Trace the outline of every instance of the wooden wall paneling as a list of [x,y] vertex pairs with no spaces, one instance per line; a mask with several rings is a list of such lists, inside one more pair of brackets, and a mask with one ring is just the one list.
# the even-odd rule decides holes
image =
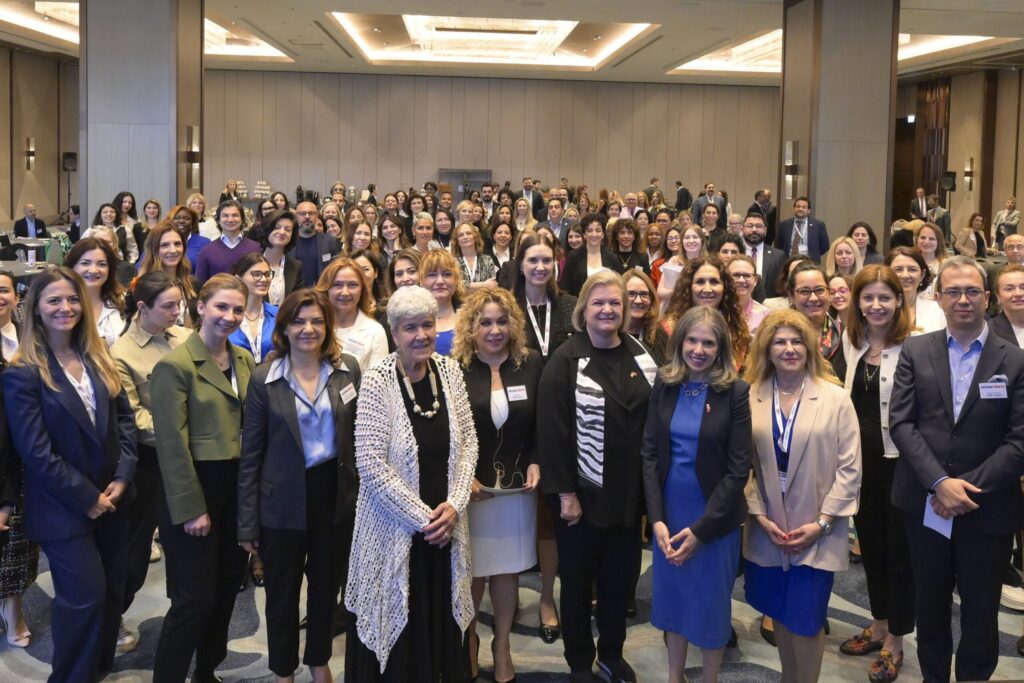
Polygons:
[[505,87],[506,79],[488,78],[488,110],[487,167],[492,168],[492,180],[499,190],[506,179],[512,182],[513,168],[518,168],[522,163],[518,160],[522,152],[520,145],[503,146],[502,132],[505,115],[503,109],[508,97]]
[[283,165],[283,158],[279,152],[276,132],[277,128],[277,94],[278,90],[277,73],[265,73],[263,81],[263,95],[261,105],[263,128],[261,132],[260,147],[260,167],[253,177],[252,182],[263,181],[267,182],[273,190],[279,189],[277,183],[278,171]]
[[565,136],[570,139],[569,155],[574,164],[573,175],[569,177],[571,185],[585,184],[589,186],[591,200],[596,199],[595,188],[596,170],[596,147],[597,139],[596,128],[597,116],[598,84],[586,82],[572,82],[571,87],[574,103],[574,114],[571,128],[565,131]]
[[698,195],[707,179],[703,166],[703,150],[705,142],[704,120],[707,115],[705,107],[706,91],[705,86],[692,86],[683,86],[683,100],[680,113],[681,142],[686,154],[687,164],[685,168],[685,175],[682,179],[694,197]]
[[536,133],[538,164],[531,175],[539,175],[544,187],[557,186],[559,175],[560,138],[565,121],[562,116],[561,88],[559,82],[553,81],[538,81],[536,106],[537,122]]
[[425,180],[437,177],[439,169],[452,167],[454,129],[456,116],[462,117],[454,106],[454,84],[457,79],[445,78],[424,79],[426,86],[426,111],[418,126],[418,145],[426,151],[426,159],[422,168],[417,170],[422,174],[416,181],[421,185]]
[[495,181],[501,185],[506,179],[511,181],[511,186],[514,191],[521,191],[521,180],[526,171],[527,140],[524,132],[527,113],[525,98],[525,81],[517,79],[497,79],[500,95],[497,112],[491,114],[497,128],[492,137],[497,140],[499,153],[504,160],[500,175],[495,168]]
[[239,132],[246,107],[239,102],[247,96],[239,86],[239,82],[243,74],[237,71],[226,74],[223,86],[223,101],[224,123],[222,133],[225,151],[222,169],[207,180],[210,191],[207,197],[209,207],[214,207],[227,178],[240,174],[240,167],[248,156],[247,151],[241,147]]
[[523,152],[522,157],[523,169],[520,175],[520,190],[522,176],[541,176],[543,172],[540,163],[540,150],[538,137],[540,125],[538,108],[539,81],[523,81],[523,101],[524,118],[520,124],[513,125],[520,130],[523,141]]
[[[216,71],[207,73],[204,79],[204,118],[200,133],[202,142],[204,173],[204,182],[203,193],[209,199],[215,190],[218,180],[225,177],[225,164],[229,153],[224,131],[227,120],[225,109],[225,81],[228,77],[228,72]],[[186,197],[176,197],[169,208],[176,204],[185,202]],[[211,201],[217,200],[215,195]]]
[[[12,184],[11,211],[16,218],[21,216],[20,207],[27,203],[34,204],[40,216],[46,218],[58,214],[56,198],[60,165],[58,142],[58,109],[54,95],[59,89],[58,62],[16,51],[11,56],[11,91],[12,115],[10,123],[11,139],[11,162]],[[27,170],[27,137],[35,137],[35,170]],[[117,147],[124,150],[124,140]]]
[[377,194],[378,200],[383,200],[383,193],[391,188],[384,183],[380,173],[380,162],[377,110],[379,78],[368,74],[347,76],[351,89],[348,103],[342,105],[342,111],[347,112],[346,124],[351,129],[341,137],[343,147],[347,134],[349,146],[344,154],[346,158],[343,162],[343,175],[348,183],[356,183],[363,186],[371,182],[376,183],[379,189]]
[[396,178],[394,186],[406,189],[414,183],[412,158],[415,136],[414,94],[413,90],[414,78],[407,76],[395,76],[390,78],[388,98],[389,110],[386,117],[380,119],[388,122],[388,152],[399,165],[395,170]]
[[[58,64],[60,85],[59,100],[59,141],[58,148],[61,159],[58,160],[58,193],[57,202],[61,211],[68,210],[68,192],[67,175],[63,170],[62,155],[66,152],[79,152],[79,72],[77,64],[67,63]],[[71,204],[79,203],[78,194],[78,172],[72,172],[71,177]],[[5,130],[4,126],[0,124],[0,130]],[[2,196],[2,187],[0,187],[0,196]]]
[[338,157],[329,152],[338,148],[340,136],[338,110],[340,82],[338,74],[320,73],[315,75],[316,96],[312,99],[316,130],[315,148],[313,154],[323,157],[318,184],[310,184],[312,189],[319,191],[322,196],[328,196],[331,183],[340,178],[340,165]]
[[1004,208],[1006,199],[1010,196],[1017,196],[1014,185],[1014,173],[1017,156],[1017,123],[1020,110],[1019,73],[1007,70],[999,72],[999,83],[995,113],[995,137],[991,206],[994,213]]
[[487,79],[477,78],[464,79],[463,98],[463,124],[461,130],[454,131],[454,136],[463,140],[460,152],[453,161],[453,168],[486,168],[488,87]]
[[299,97],[292,101],[296,109],[296,118],[299,128],[298,164],[299,176],[294,182],[289,184],[289,189],[293,185],[302,185],[303,189],[318,190],[323,176],[324,156],[317,140],[317,74],[309,73],[296,74],[300,81]]
[[572,81],[559,81],[560,116],[556,124],[559,128],[558,167],[552,169],[553,176],[550,182],[552,186],[559,186],[561,177],[566,177],[571,184],[578,184],[582,169],[578,158],[573,154],[571,130],[576,126],[577,106],[574,94]]
[[624,194],[628,187],[628,176],[634,151],[632,135],[634,100],[634,83],[614,83],[611,87],[608,116],[608,136],[599,143],[608,147],[612,155],[608,164],[605,183],[611,188],[617,189]]
[[246,183],[248,191],[252,192],[256,182],[262,178],[264,172],[263,159],[265,142],[263,137],[264,125],[264,115],[266,106],[264,92],[265,75],[261,72],[245,72],[239,79],[239,98],[240,116],[238,142],[240,148],[241,164],[239,175]]
[[301,111],[302,75],[297,73],[279,73],[277,77],[277,99],[275,104],[277,112],[275,134],[282,164],[275,172],[274,188],[283,191],[294,201],[294,192],[297,185],[301,184],[303,179],[301,175],[302,124],[303,116]]
[[605,82],[597,83],[596,110],[595,108],[596,122],[595,138],[592,143],[595,151],[595,174],[591,180],[595,189],[592,199],[596,202],[599,196],[599,189],[615,189],[611,174],[611,168],[616,156],[617,150],[613,149],[609,141],[611,136],[610,128],[611,124],[609,116],[613,94],[613,88],[618,85]]
[[[11,188],[11,153],[11,106],[0,106],[0,221],[9,221],[16,220],[19,216],[12,203]],[[10,72],[11,50],[4,48],[0,48],[0,102],[10,103],[12,99]]]

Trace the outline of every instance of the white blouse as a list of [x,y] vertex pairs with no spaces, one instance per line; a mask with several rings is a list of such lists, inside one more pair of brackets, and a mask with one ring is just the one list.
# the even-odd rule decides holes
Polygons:
[[276,264],[268,261],[274,274],[270,284],[268,295],[269,303],[279,307],[285,296],[285,281],[284,274],[286,257],[282,255],[281,261]]
[[360,369],[364,373],[370,368],[388,355],[387,339],[383,326],[359,310],[355,323],[350,327],[346,328],[336,327],[335,333],[342,345],[343,352],[353,356],[357,359]]
[[96,417],[97,401],[94,387],[88,372],[83,361],[82,366],[82,376],[81,380],[76,380],[70,372],[61,364],[61,368],[81,399],[91,421],[94,426],[96,425]]
[[108,348],[112,346],[124,328],[124,320],[119,311],[106,303],[96,323],[97,330],[106,343]]

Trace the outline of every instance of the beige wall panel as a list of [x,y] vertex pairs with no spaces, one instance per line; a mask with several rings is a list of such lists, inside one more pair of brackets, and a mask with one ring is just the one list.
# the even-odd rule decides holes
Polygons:
[[996,131],[992,191],[992,209],[993,213],[1003,209],[1007,197],[1019,195],[1014,185],[1014,166],[1019,157],[1016,147],[1017,139],[1017,119],[1020,112],[1021,96],[1017,71],[1004,70],[999,72],[996,112]]
[[263,178],[291,196],[297,184],[323,192],[336,177],[358,187],[375,181],[379,196],[396,187],[420,186],[441,168],[489,168],[499,184],[509,179],[517,189],[524,174],[538,177],[549,186],[562,176],[590,186],[595,199],[599,188],[634,190],[644,187],[653,174],[661,177],[670,202],[677,177],[695,193],[709,179],[730,191],[744,209],[756,186],[774,185],[778,159],[778,90],[774,88],[489,79],[243,72],[208,71],[206,77],[206,193],[219,193],[228,174],[236,175],[250,185]]
[[[12,221],[17,219],[19,215],[12,204],[11,189],[11,136],[0,133],[0,226],[6,228],[10,226]],[[11,101],[10,65],[11,51],[5,48],[0,48],[0,102],[7,103]],[[0,106],[0,131],[11,131],[10,106]]]
[[[883,172],[851,173],[851,169],[862,169],[877,168],[877,160],[887,154],[887,142],[842,141],[833,142],[819,150],[817,161],[818,170],[816,174],[820,177],[842,178],[842,182],[820,183],[815,201],[814,214],[827,223],[829,233],[832,238],[845,234],[852,223],[859,220],[865,220],[874,226],[881,219],[865,216],[865,203],[862,198],[866,196],[883,197],[890,191],[886,186],[886,176]],[[792,203],[784,202],[787,207]]]
[[[954,234],[967,224],[967,219],[979,206],[979,180],[981,165],[983,86],[984,74],[978,73],[955,77],[951,80],[950,97],[950,119],[948,168],[957,172],[957,191],[950,194],[951,226]],[[973,157],[975,180],[973,190],[968,191],[963,176],[968,160]],[[992,216],[985,216],[986,220],[991,220]]]
[[[58,136],[59,116],[55,94],[59,88],[59,71],[57,62],[16,51],[11,57],[11,120],[10,124],[12,190],[11,207],[16,219],[21,213],[18,208],[27,203],[35,204],[39,216],[48,219],[58,214],[59,170],[61,166]],[[26,159],[28,137],[35,137],[35,170],[27,170]]]
[[[62,63],[58,65],[60,82],[59,101],[59,145],[58,166],[59,194],[57,198],[61,212],[68,209],[68,201],[67,174],[63,171],[62,156],[64,152],[79,152],[79,73],[77,64]],[[79,203],[78,188],[78,172],[72,172],[71,177],[71,204]],[[0,124],[0,131],[5,128]]]

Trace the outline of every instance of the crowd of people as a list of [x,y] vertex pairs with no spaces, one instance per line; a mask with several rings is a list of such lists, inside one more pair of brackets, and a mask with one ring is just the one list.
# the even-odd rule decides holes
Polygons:
[[[695,199],[679,181],[670,206],[658,183],[624,195],[523,179],[522,188],[486,184],[462,201],[436,184],[354,200],[340,182],[322,204],[276,192],[249,211],[229,182],[214,208],[198,193],[168,210],[124,192],[98,208],[92,227],[76,226],[64,261],[35,275],[22,302],[12,273],[0,273],[0,380],[6,417],[0,416],[0,620],[15,648],[32,640],[19,598],[36,578],[39,549],[46,555],[54,587],[52,681],[94,682],[139,641],[122,619],[145,582],[150,561],[165,560],[169,605],[155,646],[154,681],[218,682],[237,594],[250,582],[264,589],[270,671],[281,681],[291,681],[301,660],[318,683],[331,681],[332,638],[346,632],[345,681],[471,681],[479,675],[480,605],[487,590],[493,610],[493,680],[516,680],[511,638],[521,573],[540,567],[539,638],[561,643],[572,680],[627,682],[637,679],[623,652],[647,538],[653,550],[651,624],[664,632],[670,682],[682,681],[690,643],[701,649],[703,681],[717,680],[725,649],[736,644],[730,600],[741,574],[747,602],[762,614],[761,634],[778,649],[784,682],[819,680],[833,579],[853,560],[864,563],[872,619],[839,646],[844,656],[870,656],[869,681],[896,681],[904,662],[904,637],[915,632],[923,679],[948,682],[951,676],[953,591],[959,592],[961,632],[955,663],[956,680],[987,680],[999,661],[998,607],[1024,517],[1024,235],[1017,235],[1010,200],[998,220],[1004,265],[977,214],[954,241],[933,221],[900,222],[884,250],[872,226],[858,221],[834,239],[805,196],[781,222],[768,189],[742,214],[709,182]],[[910,210],[928,213],[921,194]]]

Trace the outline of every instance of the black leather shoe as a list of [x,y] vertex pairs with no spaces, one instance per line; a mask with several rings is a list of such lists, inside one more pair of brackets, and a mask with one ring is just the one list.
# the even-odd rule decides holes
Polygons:
[[727,648],[736,648],[738,645],[738,637],[737,633],[733,627],[731,630],[729,641],[727,643]]
[[1024,635],[1016,641],[1016,647],[1017,651],[1020,656],[1024,656]]
[[774,647],[777,647],[774,631],[765,627],[765,618],[762,614],[759,630],[760,634],[765,641]]
[[629,664],[623,659],[608,661],[598,659],[597,664],[599,668],[607,677],[610,683],[636,683],[637,681],[635,673]]
[[559,639],[560,635],[560,624],[550,625],[545,624],[538,613],[540,624],[538,628],[538,632],[543,642],[550,644]]
[[191,683],[223,683],[223,680],[213,672],[208,672],[202,673],[198,671],[194,671],[191,678]]

